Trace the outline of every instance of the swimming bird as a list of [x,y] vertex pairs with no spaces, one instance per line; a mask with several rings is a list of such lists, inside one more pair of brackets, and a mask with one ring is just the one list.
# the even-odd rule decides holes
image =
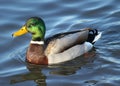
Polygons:
[[101,32],[98,32],[98,30],[89,28],[84,29],[75,31],[60,33],[59,33],[47,38],[45,38],[46,28],[45,24],[43,20],[44,19],[42,19],[38,17],[32,17],[27,20],[27,21],[22,27],[21,29],[13,33],[12,36],[15,37],[20,36],[29,32],[30,33],[32,34],[32,39],[28,48],[26,55],[26,61],[33,64],[48,65],[53,64],[57,64],[59,63],[68,61],[73,59],[89,51],[93,48],[93,44],[101,37]]

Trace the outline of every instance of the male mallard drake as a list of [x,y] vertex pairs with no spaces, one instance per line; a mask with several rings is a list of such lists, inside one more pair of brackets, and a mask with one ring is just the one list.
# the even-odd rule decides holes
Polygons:
[[40,18],[36,17],[31,17],[31,18],[27,20],[26,24],[22,26],[22,28],[16,32],[11,35],[15,36],[13,37],[20,36],[27,33],[28,32],[32,34],[32,39],[30,43],[29,47],[27,51],[26,60],[31,63],[36,64],[44,64],[42,65],[54,64],[63,62],[71,60],[87,52],[92,49],[93,45],[93,43],[99,39],[101,35],[97,30],[91,29],[87,29],[75,31],[63,33],[57,34],[53,36],[48,38],[45,41],[45,33],[46,29],[44,21]]

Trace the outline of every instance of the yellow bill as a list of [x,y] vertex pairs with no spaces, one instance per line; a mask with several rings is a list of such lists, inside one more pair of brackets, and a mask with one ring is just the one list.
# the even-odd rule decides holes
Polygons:
[[26,26],[21,26],[23,27],[19,30],[13,33],[12,36],[15,37],[23,35],[29,32],[28,31],[26,28]]

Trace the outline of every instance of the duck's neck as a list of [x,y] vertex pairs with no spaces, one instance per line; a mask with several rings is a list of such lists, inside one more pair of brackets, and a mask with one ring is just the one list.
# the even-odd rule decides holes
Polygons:
[[35,41],[31,40],[30,44],[36,44],[40,46],[44,46],[44,41]]
[[27,52],[27,61],[34,64],[42,64],[40,65],[45,64],[43,65],[47,64],[46,65],[48,64],[48,60],[44,53],[45,48],[44,47],[44,41],[32,41],[31,40],[30,45]]

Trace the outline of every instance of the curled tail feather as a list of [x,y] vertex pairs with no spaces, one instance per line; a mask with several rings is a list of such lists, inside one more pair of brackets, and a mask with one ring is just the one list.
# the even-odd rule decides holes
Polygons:
[[101,37],[101,33],[99,33],[97,29],[90,29],[89,32],[87,42],[89,42],[93,44]]

